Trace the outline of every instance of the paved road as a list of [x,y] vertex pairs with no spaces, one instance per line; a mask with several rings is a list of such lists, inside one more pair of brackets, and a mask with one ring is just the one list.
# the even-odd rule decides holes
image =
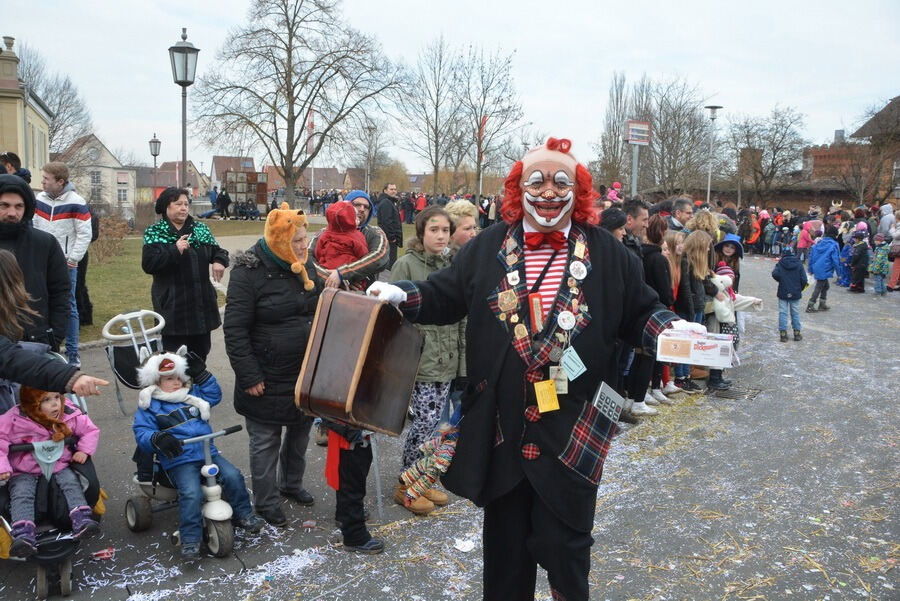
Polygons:
[[[592,599],[782,600],[899,599],[896,566],[900,553],[898,526],[898,405],[892,394],[900,377],[900,360],[893,348],[900,332],[900,296],[852,295],[833,286],[829,313],[804,314],[804,341],[779,344],[771,260],[750,258],[743,265],[742,292],[764,297],[766,309],[748,316],[746,337],[739,352],[744,365],[727,373],[747,397],[736,399],[688,397],[619,436],[613,445],[598,496],[592,564]],[[206,558],[198,569],[184,570],[166,536],[176,526],[173,512],[158,514],[149,532],[129,534],[121,516],[132,470],[130,421],[119,413],[114,396],[108,392],[92,403],[91,414],[103,431],[102,447],[95,461],[110,498],[101,538],[88,541],[76,557],[74,599],[161,601],[214,595],[221,599],[320,599],[325,601],[481,599],[480,510],[460,499],[428,518],[414,518],[390,502],[389,483],[394,480],[399,459],[398,441],[382,437],[380,473],[386,485],[384,521],[378,519],[373,494],[366,499],[373,516],[371,527],[388,543],[384,555],[362,557],[342,552],[333,524],[333,493],[323,485],[324,448],[309,447],[308,486],[317,500],[313,509],[284,504],[291,521],[287,529],[268,528],[251,540],[239,539],[233,558]],[[0,570],[0,599],[25,599],[32,584],[30,570]],[[247,473],[247,438],[243,431],[218,444],[223,453]],[[234,385],[217,331],[210,366],[227,392]],[[91,373],[109,373],[101,348],[82,354]],[[212,415],[215,425],[241,423],[226,400]],[[118,550],[113,561],[90,561],[90,552],[110,546]],[[538,599],[550,599],[544,578],[539,581]],[[228,240],[229,248],[245,248],[253,240]]]

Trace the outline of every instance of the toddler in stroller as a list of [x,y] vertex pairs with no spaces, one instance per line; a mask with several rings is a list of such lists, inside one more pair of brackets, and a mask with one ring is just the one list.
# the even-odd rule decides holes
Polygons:
[[201,444],[184,444],[182,440],[213,434],[209,424],[210,408],[220,402],[222,395],[219,384],[198,357],[193,357],[189,367],[186,348],[182,346],[176,353],[165,352],[149,355],[145,349],[141,349],[142,365],[138,370],[138,379],[143,388],[139,394],[138,410],[134,418],[133,429],[138,447],[146,453],[155,453],[160,465],[178,492],[179,530],[182,558],[195,559],[199,557],[204,525],[202,505],[204,498],[201,476],[216,476],[234,513],[233,524],[253,533],[259,532],[265,523],[253,513],[242,473],[223,457],[211,442],[203,442],[209,445],[208,462]]
[[[24,386],[20,390],[20,404],[0,417],[0,480],[8,480],[10,504],[12,542],[9,552],[11,557],[27,558],[37,553],[35,514],[35,500],[39,479],[42,473],[49,477],[35,457],[30,453],[10,453],[10,445],[43,441],[49,436],[53,442],[62,443],[53,447],[60,454],[47,469],[52,475],[68,506],[73,536],[78,539],[91,535],[99,531],[99,524],[92,519],[93,513],[87,503],[80,479],[70,467],[70,463],[84,464],[96,450],[99,438],[99,430],[85,413],[63,399],[58,393],[43,391]],[[62,442],[69,437],[77,438],[74,450]]]

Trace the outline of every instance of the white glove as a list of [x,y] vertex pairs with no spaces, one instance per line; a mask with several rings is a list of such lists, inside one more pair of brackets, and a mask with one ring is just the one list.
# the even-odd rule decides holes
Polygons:
[[669,326],[675,331],[690,332],[701,334],[707,334],[707,328],[703,325],[699,323],[691,322],[684,320],[678,320],[670,322]]
[[399,287],[385,282],[376,281],[366,289],[366,295],[376,297],[380,300],[388,302],[396,306],[407,300],[407,293]]

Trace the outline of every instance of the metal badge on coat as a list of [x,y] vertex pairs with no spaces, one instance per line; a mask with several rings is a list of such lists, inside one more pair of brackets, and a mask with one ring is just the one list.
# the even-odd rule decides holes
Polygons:
[[587,275],[587,269],[583,262],[579,261],[573,261],[569,266],[569,272],[578,280],[583,280]]

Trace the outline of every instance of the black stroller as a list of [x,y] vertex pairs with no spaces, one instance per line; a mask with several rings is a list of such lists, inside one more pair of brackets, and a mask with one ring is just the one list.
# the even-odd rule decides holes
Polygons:
[[[51,584],[58,581],[60,594],[67,597],[72,591],[72,558],[81,541],[71,535],[71,522],[65,497],[53,477],[47,478],[42,474],[38,481],[35,503],[35,523],[37,527],[37,552],[26,559],[9,558],[9,561],[29,562],[36,565],[36,598],[47,599]],[[92,460],[88,458],[84,464],[71,463],[69,467],[78,475],[82,483],[87,504],[94,509],[93,519],[99,522],[105,510],[104,501],[106,494],[101,488]],[[10,520],[10,499],[8,486],[0,486],[0,526],[8,536],[12,531]],[[33,453],[40,456],[44,442],[10,445],[9,453]],[[68,394],[67,399],[87,414],[87,408],[84,398]],[[74,448],[77,438],[67,438],[63,443]],[[65,362],[65,358],[56,353],[48,352],[53,357]]]
[[[137,369],[140,365],[140,352],[143,347],[150,355],[162,350],[161,338],[157,336],[165,326],[165,319],[157,312],[146,310],[139,310],[116,315],[105,324],[102,330],[102,335],[109,343],[106,348],[107,357],[115,378],[116,394],[120,409],[125,416],[132,416],[135,411],[133,403],[126,405],[119,386],[119,382],[133,390],[138,390],[142,387],[138,384]],[[149,326],[144,322],[145,318],[151,318],[156,323]]]

